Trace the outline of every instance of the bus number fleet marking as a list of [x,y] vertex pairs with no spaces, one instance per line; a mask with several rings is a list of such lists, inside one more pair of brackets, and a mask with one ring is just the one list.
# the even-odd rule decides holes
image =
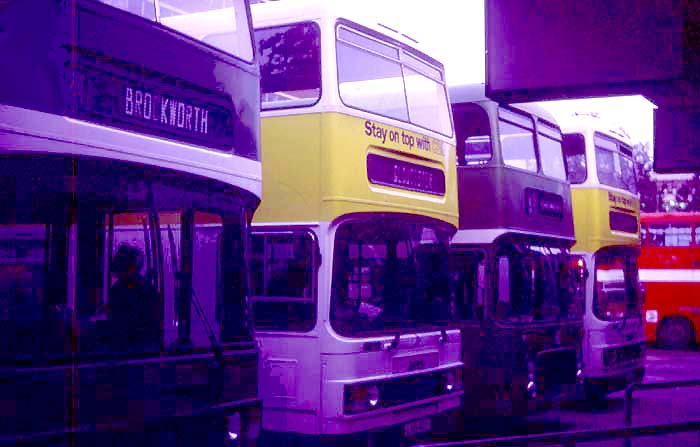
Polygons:
[[183,129],[206,135],[208,131],[208,110],[204,108],[185,103],[166,96],[126,87],[125,96],[125,111],[126,115],[149,121],[154,121],[171,127]]
[[364,124],[364,131],[365,135],[370,136],[382,141],[382,145],[386,143],[387,139],[393,143],[398,143],[407,146],[411,149],[415,147],[422,150],[431,151],[431,141],[425,136],[417,137],[404,132],[386,128],[367,119]]

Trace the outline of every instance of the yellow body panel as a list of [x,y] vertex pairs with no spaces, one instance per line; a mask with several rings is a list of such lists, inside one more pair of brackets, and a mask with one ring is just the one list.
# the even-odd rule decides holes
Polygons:
[[[456,226],[458,222],[456,183],[455,151],[453,144],[376,121],[333,112],[264,117],[261,124],[263,179],[263,200],[255,215],[254,223],[315,222],[333,220],[343,215],[361,212],[398,212],[416,214],[435,218]],[[442,170],[445,175],[445,196],[439,196],[369,183],[367,175],[367,156],[370,152],[387,157]]]
[[625,212],[635,216],[639,223],[640,207],[638,198],[631,194],[626,194],[601,188],[584,188],[572,188],[572,196],[576,244],[572,249],[573,252],[581,252],[594,253],[603,247],[615,245],[630,245],[635,246],[640,244],[639,227],[637,233],[626,233],[610,230],[609,212],[614,208],[618,211]]

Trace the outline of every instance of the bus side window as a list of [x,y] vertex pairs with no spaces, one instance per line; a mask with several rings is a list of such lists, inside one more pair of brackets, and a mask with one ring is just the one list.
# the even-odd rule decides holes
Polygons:
[[669,224],[667,225],[650,225],[649,230],[654,236],[654,245],[664,247],[690,247],[693,237],[691,224]]
[[579,133],[572,133],[563,135],[562,147],[564,152],[568,180],[573,184],[579,184],[585,182],[587,175],[587,162],[585,156],[585,139],[583,135]]
[[458,107],[455,111],[454,118],[457,137],[457,164],[461,166],[480,165],[490,160],[492,156],[491,133],[489,119],[487,112],[480,105],[474,104],[466,104]]

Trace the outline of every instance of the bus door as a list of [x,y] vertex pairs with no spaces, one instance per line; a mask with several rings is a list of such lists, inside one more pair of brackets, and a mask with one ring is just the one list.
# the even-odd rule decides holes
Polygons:
[[251,239],[251,285],[254,321],[258,339],[262,346],[262,380],[260,392],[264,402],[263,427],[268,430],[294,431],[299,429],[292,422],[281,420],[278,411],[290,411],[290,420],[319,412],[321,399],[320,354],[320,344],[312,332],[316,326],[318,270],[321,258],[316,237],[312,231],[304,229],[276,230],[256,230]]
[[[482,250],[474,249],[452,251],[450,258],[451,291],[456,314],[461,322],[464,369],[463,380],[465,392],[465,398],[472,399],[475,391],[481,389],[481,371],[480,364],[482,344],[482,325],[484,314],[484,305],[486,297],[486,272],[486,253]],[[478,414],[479,405],[469,405],[464,406],[465,414],[469,414],[469,409]]]

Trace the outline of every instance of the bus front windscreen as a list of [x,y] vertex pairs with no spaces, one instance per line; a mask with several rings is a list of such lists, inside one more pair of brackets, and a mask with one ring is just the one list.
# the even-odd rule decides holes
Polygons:
[[555,321],[581,318],[583,313],[584,293],[584,281],[583,268],[577,264],[578,259],[571,256],[565,251],[558,248],[521,243],[505,245],[496,256],[496,293],[492,316],[495,320],[510,323],[521,323]]
[[628,249],[609,248],[596,254],[595,259],[595,284],[593,310],[595,316],[599,319],[606,321],[612,321],[632,317],[639,317],[641,313],[641,302],[638,284],[639,280],[636,251]]
[[422,220],[412,220],[406,217],[393,217],[380,220],[355,221],[341,224],[336,232],[333,267],[333,284],[331,310],[331,322],[335,330],[342,335],[349,336],[365,335],[369,333],[390,333],[429,329],[448,325],[455,320],[454,307],[450,301],[448,244],[451,234],[450,227]]

